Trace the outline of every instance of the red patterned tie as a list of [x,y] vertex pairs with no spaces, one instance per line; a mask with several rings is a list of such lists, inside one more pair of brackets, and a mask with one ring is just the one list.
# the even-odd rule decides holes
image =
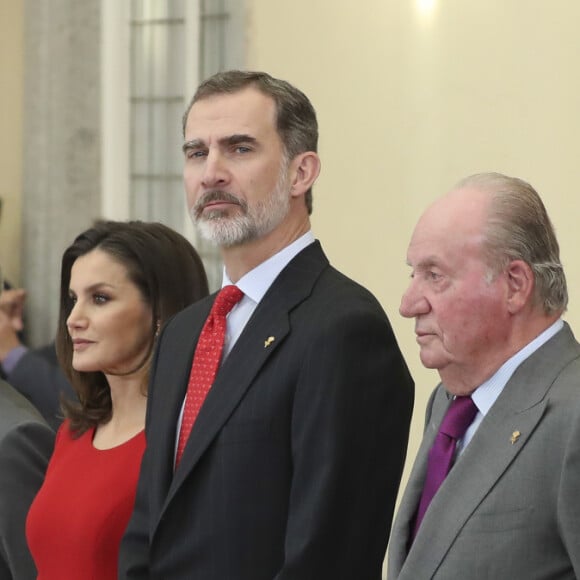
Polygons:
[[452,467],[457,440],[463,437],[467,429],[472,422],[477,412],[477,407],[469,396],[458,396],[453,401],[444,417],[434,442],[429,452],[427,473],[412,535],[413,540],[417,533],[424,515],[432,499]]
[[215,378],[219,365],[222,353],[226,329],[226,317],[236,303],[240,301],[244,293],[234,285],[227,285],[219,292],[201,332],[195,352],[190,375],[175,460],[175,469],[178,466],[194,423]]

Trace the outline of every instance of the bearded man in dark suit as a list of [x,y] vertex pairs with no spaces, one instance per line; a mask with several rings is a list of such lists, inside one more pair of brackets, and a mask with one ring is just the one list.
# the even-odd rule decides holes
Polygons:
[[370,292],[332,268],[310,229],[312,186],[319,173],[317,118],[309,99],[292,85],[263,73],[231,71],[210,78],[198,88],[184,119],[185,186],[191,215],[202,235],[219,245],[224,263],[224,286],[235,285],[244,295],[227,317],[227,330],[220,367],[197,416],[178,465],[176,451],[192,361],[200,333],[216,296],[203,300],[175,317],[160,334],[152,370],[146,427],[147,441],[135,509],[121,548],[120,578],[273,580],[342,579],[379,580],[406,450],[414,386],[384,311]]

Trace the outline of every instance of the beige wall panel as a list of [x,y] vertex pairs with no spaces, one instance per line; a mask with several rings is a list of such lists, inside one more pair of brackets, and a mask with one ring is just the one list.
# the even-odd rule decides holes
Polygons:
[[[577,32],[580,4],[574,0],[546,3],[541,0],[411,1],[367,0],[363,2],[308,0],[254,0],[249,3],[248,67],[262,69],[295,83],[309,95],[317,108],[321,129],[322,175],[315,190],[314,227],[334,264],[375,292],[388,312],[417,384],[417,397],[406,474],[420,442],[426,398],[437,381],[437,373],[421,368],[411,322],[400,318],[397,307],[410,275],[405,264],[406,247],[417,217],[430,201],[447,190],[460,178],[477,171],[496,170],[530,180],[543,197],[558,233],[571,296],[567,317],[580,337],[580,259],[576,256],[580,241],[580,111],[580,36]],[[432,10],[421,11],[419,7],[432,5]]]
[[22,184],[21,174],[22,170],[22,113],[23,79],[22,65],[23,61],[23,2],[18,0],[0,2],[0,108],[2,121],[0,125],[0,196],[3,201],[2,215],[0,222],[0,265],[3,275],[14,284],[18,284],[20,279],[20,204]]

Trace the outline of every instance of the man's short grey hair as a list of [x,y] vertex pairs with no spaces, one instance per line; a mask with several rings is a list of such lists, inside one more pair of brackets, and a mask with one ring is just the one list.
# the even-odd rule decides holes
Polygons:
[[566,279],[559,253],[559,248],[554,229],[540,196],[530,184],[518,178],[508,176],[498,173],[481,173],[467,177],[458,183],[457,188],[475,187],[479,190],[489,191],[493,196],[484,236],[488,264],[494,276],[500,273],[512,260],[521,260],[528,264],[534,273],[535,284],[534,293],[534,304],[542,307],[545,313],[549,315],[565,311],[568,303],[568,296]]

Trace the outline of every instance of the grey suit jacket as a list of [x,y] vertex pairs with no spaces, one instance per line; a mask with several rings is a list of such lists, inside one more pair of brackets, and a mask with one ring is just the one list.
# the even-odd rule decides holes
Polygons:
[[9,383],[29,400],[40,412],[49,425],[56,430],[62,422],[63,416],[60,407],[60,399],[62,395],[70,399],[76,399],[76,395],[61,369],[57,360],[54,342],[38,349],[30,349],[25,353],[11,372],[7,377]]
[[176,426],[186,390],[195,343],[215,297],[210,297],[186,309],[169,322],[159,338],[150,385],[146,428],[147,446],[143,461],[134,512],[121,547],[119,577],[135,579],[272,580],[379,580],[405,454],[414,387],[383,309],[370,293],[332,268],[316,242],[295,257],[272,284],[222,366],[194,425],[177,471],[173,474]]
[[563,329],[520,365],[487,415],[432,501],[411,549],[407,554],[409,531],[416,510],[426,472],[427,454],[450,401],[443,385],[439,385],[431,399],[427,414],[427,428],[394,523],[389,547],[388,580],[572,580],[580,577],[580,347],[566,324]]
[[25,536],[25,522],[29,507],[43,481],[46,469],[54,444],[55,432],[47,425],[32,404],[4,381],[0,381],[0,579],[5,580],[32,580],[36,578],[36,570],[28,549]]

